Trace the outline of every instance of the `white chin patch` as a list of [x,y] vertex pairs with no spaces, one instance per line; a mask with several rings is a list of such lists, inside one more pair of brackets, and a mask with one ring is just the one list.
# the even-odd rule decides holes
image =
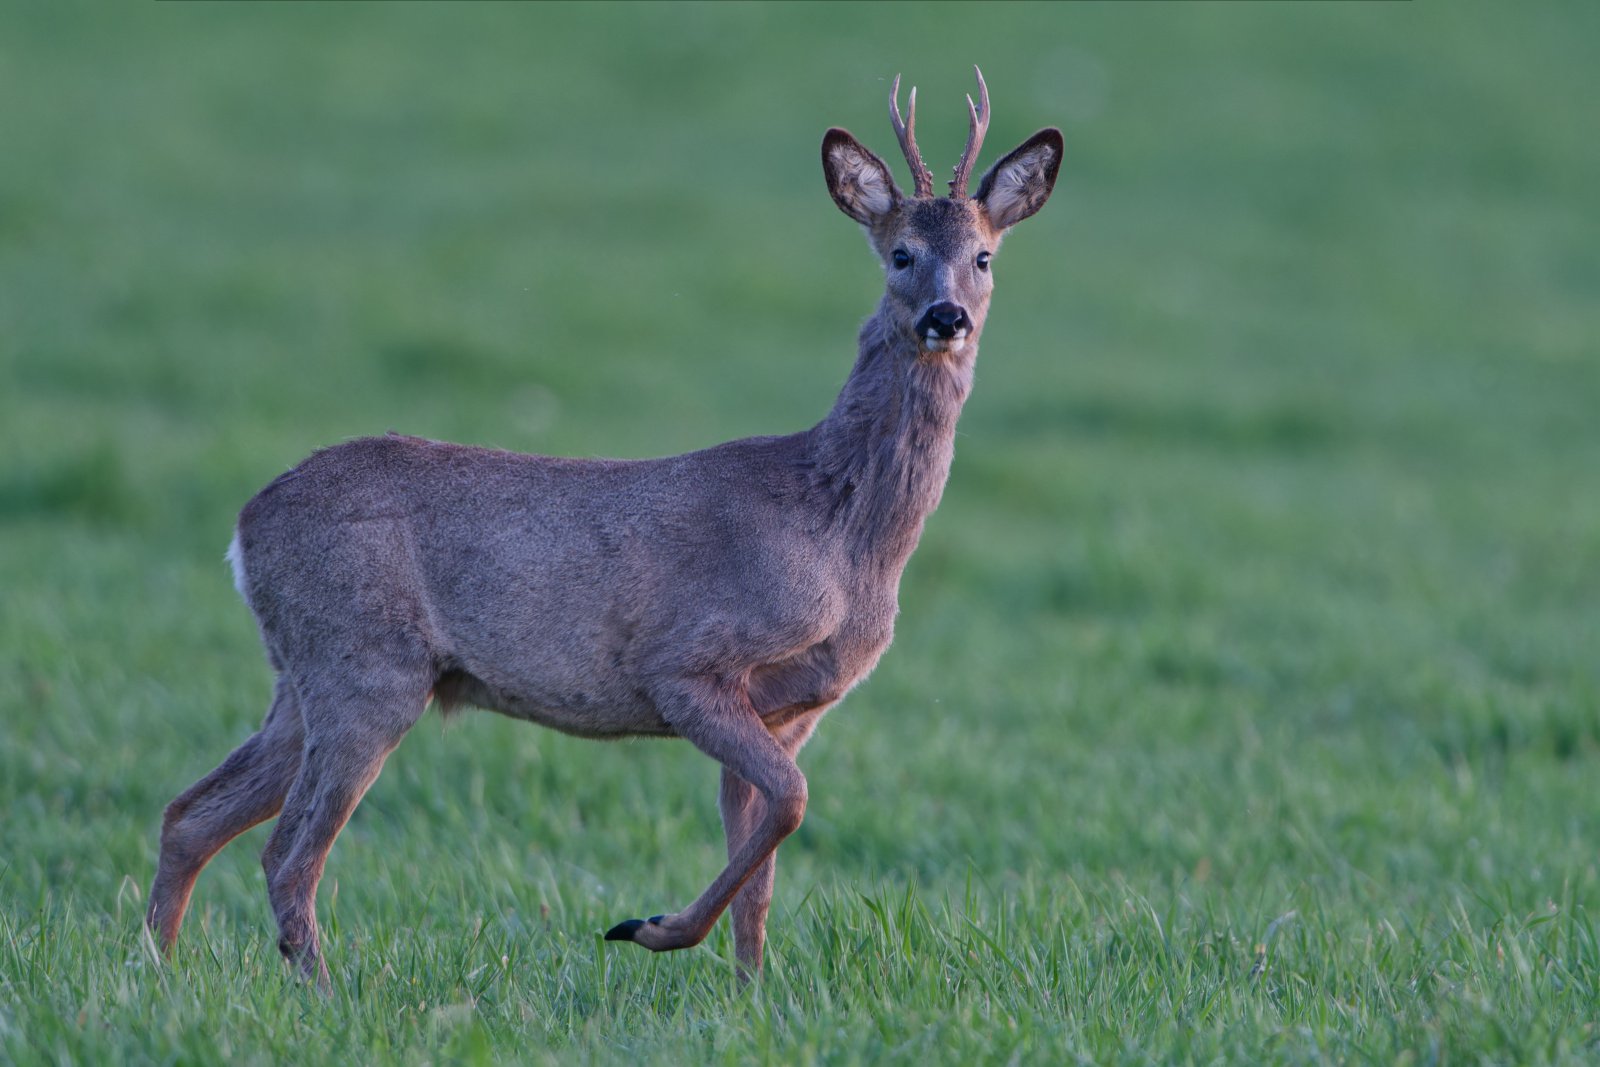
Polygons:
[[925,349],[930,352],[958,352],[965,346],[965,337],[958,337],[947,339],[930,336],[924,339]]

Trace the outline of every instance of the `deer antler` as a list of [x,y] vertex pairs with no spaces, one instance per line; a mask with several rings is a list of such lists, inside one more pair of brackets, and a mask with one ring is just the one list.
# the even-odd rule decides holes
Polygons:
[[976,64],[974,68],[980,92],[980,106],[974,107],[971,96],[967,97],[970,119],[969,137],[961,159],[954,168],[955,177],[949,181],[951,199],[962,199],[966,198],[969,179],[987,130],[990,118],[990,106],[986,85]]
[[910,167],[913,180],[915,197],[929,197],[933,195],[932,176],[923,163],[914,139],[915,106],[916,88],[912,88],[909,96],[906,121],[902,122],[897,100],[900,77],[897,73],[891,92],[891,120],[903,152]]

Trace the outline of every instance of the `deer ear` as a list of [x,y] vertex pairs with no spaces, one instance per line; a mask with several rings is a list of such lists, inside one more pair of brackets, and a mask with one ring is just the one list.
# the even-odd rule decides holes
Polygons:
[[1062,132],[1055,128],[1046,128],[1038,132],[993,165],[981,180],[975,199],[982,203],[996,229],[1004,230],[1034,214],[1043,206],[1051,194],[1064,153]]
[[893,210],[902,198],[885,163],[842,128],[831,128],[826,132],[821,148],[823,169],[831,196],[845,214],[857,222],[870,227],[874,226]]

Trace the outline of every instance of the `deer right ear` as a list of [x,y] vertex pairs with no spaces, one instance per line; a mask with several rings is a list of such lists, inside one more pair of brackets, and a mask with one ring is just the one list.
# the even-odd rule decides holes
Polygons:
[[845,214],[862,225],[873,227],[892,211],[902,198],[885,163],[842,128],[831,128],[826,132],[821,148],[823,168],[831,196]]

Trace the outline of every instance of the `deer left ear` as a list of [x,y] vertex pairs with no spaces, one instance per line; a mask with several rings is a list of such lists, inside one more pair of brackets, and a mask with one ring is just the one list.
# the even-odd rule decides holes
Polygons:
[[1046,128],[1033,135],[1017,148],[994,164],[982,178],[975,199],[983,204],[995,229],[1004,230],[1034,214],[1044,205],[1052,192],[1064,152],[1063,137],[1058,128]]

